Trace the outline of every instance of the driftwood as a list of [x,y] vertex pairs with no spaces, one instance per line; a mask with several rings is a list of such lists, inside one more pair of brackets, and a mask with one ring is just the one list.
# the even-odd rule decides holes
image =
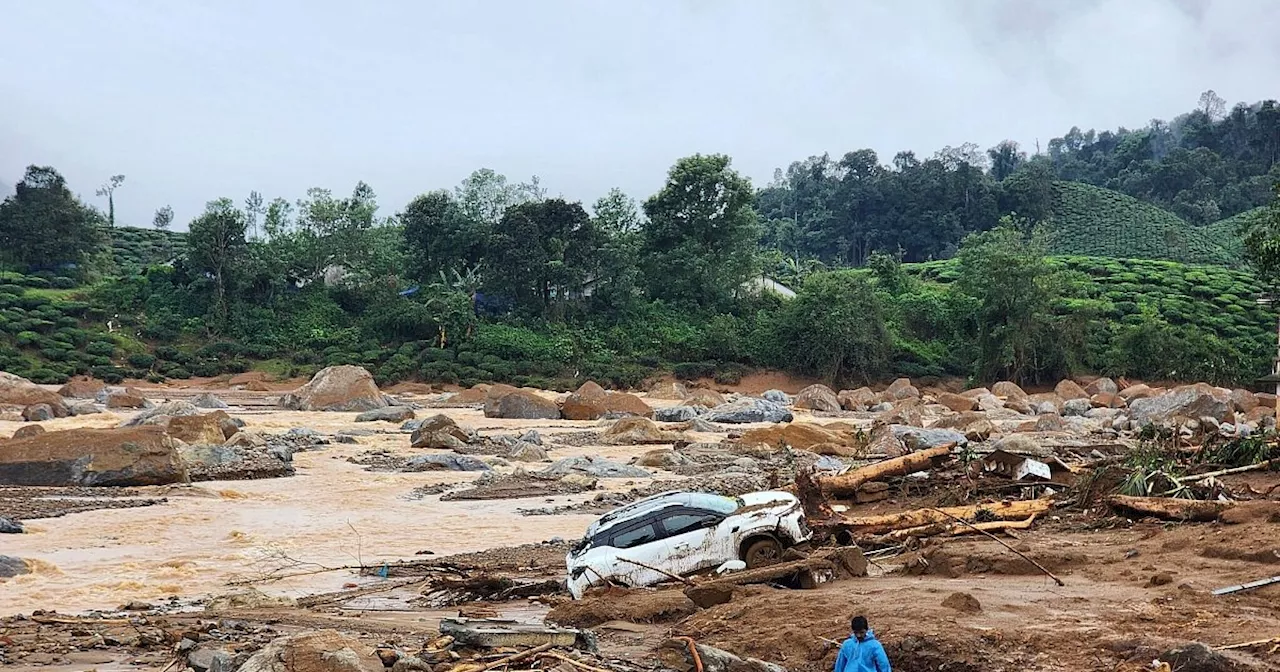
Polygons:
[[642,568],[657,572],[666,576],[671,579],[679,581],[687,585],[694,585],[693,581],[687,578],[675,574],[661,568],[625,558],[618,557],[618,561],[638,566]]
[[1199,474],[1184,476],[1173,479],[1176,483],[1193,482],[1197,482],[1204,479],[1253,471],[1266,469],[1270,467],[1274,464],[1280,464],[1275,460],[1266,460],[1261,462],[1245,466],[1226,469]]
[[[974,525],[956,517],[956,522],[967,526],[995,541],[1017,555],[1030,563],[1050,578],[1053,579],[1058,586],[1065,586],[1064,582],[1035,560],[1024,554],[989,532],[979,529]],[[940,513],[943,511],[934,509]]]
[[1218,519],[1222,512],[1235,505],[1235,502],[1154,497],[1137,497],[1121,495],[1115,495],[1106,500],[1111,507],[1125,513],[1133,513],[1168,520],[1199,522],[1210,522]]
[[901,476],[931,468],[937,463],[949,457],[955,444],[947,444],[941,446],[911,453],[895,458],[871,464],[844,474],[819,478],[818,483],[824,493],[833,496],[851,496],[865,483],[895,476]]
[[972,521],[985,519],[989,522],[995,520],[1024,520],[1031,516],[1042,514],[1050,510],[1053,504],[1052,499],[1042,498],[1031,500],[1018,500],[938,509],[932,508],[918,509],[901,513],[865,516],[840,516],[825,524],[859,535],[875,535],[903,529],[939,524],[946,524],[955,520]]

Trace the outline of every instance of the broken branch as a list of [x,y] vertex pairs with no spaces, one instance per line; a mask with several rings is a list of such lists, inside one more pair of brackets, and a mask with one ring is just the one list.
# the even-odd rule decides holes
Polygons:
[[549,642],[516,654],[491,662],[480,668],[477,672],[482,672],[514,663],[528,658],[535,655],[549,650],[554,647],[554,643]]
[[1156,497],[1139,497],[1120,495],[1114,495],[1107,499],[1109,505],[1120,510],[1163,519],[1194,522],[1210,522],[1216,520],[1224,510],[1234,505],[1236,502],[1196,500]]
[[961,519],[946,513],[939,509],[933,509],[936,511],[952,518],[963,525],[967,526],[995,541],[1020,557],[1026,560],[1046,575],[1055,581],[1058,586],[1065,586],[1065,583],[1051,572],[1036,561],[1008,544],[989,532],[978,528],[973,524]]
[[695,585],[691,580],[672,573],[657,567],[652,566],[641,562],[619,557],[618,560],[624,562],[657,572],[690,586]]
[[1172,479],[1175,483],[1192,482],[1196,482],[1205,479],[1265,469],[1269,468],[1276,460],[1266,460],[1261,462],[1245,466],[1226,469],[1210,472],[1180,477]]

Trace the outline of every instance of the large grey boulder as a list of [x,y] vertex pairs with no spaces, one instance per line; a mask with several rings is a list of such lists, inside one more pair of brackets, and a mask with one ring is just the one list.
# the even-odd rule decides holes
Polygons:
[[[823,384],[815,384],[804,388],[796,396],[793,402],[794,408],[808,409],[827,412],[838,412],[842,410],[840,402],[835,391]],[[775,401],[771,403],[786,403]]]
[[254,654],[240,667],[238,672],[384,672],[384,666],[371,648],[357,640],[341,634],[333,630],[317,630],[277,638]]
[[25,532],[22,522],[8,519],[9,518],[0,517],[0,534],[17,534]]
[[43,433],[25,438],[8,440],[0,452],[0,485],[61,486],[128,486],[165,484],[186,481],[187,473],[174,440],[158,427],[132,427],[105,429],[77,429]]
[[553,401],[526,390],[515,390],[500,397],[490,403],[487,401],[484,413],[485,417],[509,419],[560,419],[561,413],[558,405]]
[[1064,402],[1063,406],[1062,415],[1070,417],[1081,417],[1086,415],[1092,408],[1092,404],[1088,398],[1073,398]]
[[170,418],[197,415],[201,411],[191,403],[183,400],[174,401],[167,401],[138,413],[133,417],[121,424],[122,427],[131,427],[145,425],[165,425]]
[[1141,427],[1149,424],[1166,422],[1178,417],[1197,419],[1204,417],[1211,417],[1219,421],[1226,420],[1232,408],[1232,402],[1229,391],[1224,393],[1218,389],[1203,383],[1174,388],[1157,396],[1135,399],[1130,403],[1129,414],[1134,426]]
[[224,401],[211,393],[206,392],[196,397],[191,400],[192,405],[198,408],[211,409],[226,409],[230,406]]
[[382,421],[396,423],[401,423],[413,419],[415,415],[413,409],[406,406],[389,406],[382,408],[376,409],[364,412],[356,416],[355,422],[369,422]]
[[711,422],[738,424],[764,422],[776,423],[791,422],[794,417],[790,410],[780,404],[762,399],[745,398],[732,402],[722,404],[711,409],[701,417],[705,420]]
[[761,397],[766,400],[781,404],[789,404],[793,401],[790,396],[781,390],[775,389],[770,389],[763,393]]
[[538,473],[547,476],[562,477],[571,474],[580,474],[600,478],[640,478],[652,476],[649,472],[638,467],[621,464],[598,456],[574,456],[560,459]]
[[892,434],[910,451],[914,451],[936,447],[948,444],[954,444],[958,447],[966,446],[969,442],[964,434],[956,430],[936,428],[928,429],[899,424],[890,426]]
[[4,555],[0,555],[0,578],[11,578],[18,575],[30,573],[30,568],[27,562],[21,558]]
[[362,367],[343,365],[322,369],[306,384],[281,398],[280,405],[287,409],[305,411],[334,411],[361,412],[389,406],[387,401],[378,389],[371,373]]
[[655,409],[653,420],[661,422],[686,422],[698,417],[700,412],[699,408],[684,405]]
[[411,458],[405,465],[404,471],[491,471],[490,467],[481,460],[472,456],[455,454],[431,454]]

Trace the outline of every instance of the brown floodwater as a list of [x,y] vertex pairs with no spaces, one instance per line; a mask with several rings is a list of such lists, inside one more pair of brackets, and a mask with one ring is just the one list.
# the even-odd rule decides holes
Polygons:
[[[436,495],[413,501],[406,496],[417,486],[472,481],[475,473],[376,473],[345,460],[373,448],[412,454],[406,434],[390,433],[358,438],[359,444],[335,444],[295,455],[296,477],[263,480],[210,482],[142,489],[146,496],[167,496],[167,504],[148,507],[93,511],[27,522],[28,534],[0,536],[0,553],[33,560],[33,573],[0,582],[0,616],[46,608],[67,612],[114,608],[134,600],[154,602],[172,597],[187,599],[227,592],[229,583],[281,567],[286,557],[304,563],[288,571],[305,571],[319,566],[368,565],[411,558],[420,550],[442,555],[581,535],[593,515],[520,516],[516,509],[587,500],[592,494],[533,499],[441,502]],[[279,433],[295,426],[327,432],[353,428],[393,430],[387,423],[353,423],[354,414],[231,410],[253,430]],[[590,422],[492,420],[473,410],[445,410],[458,421],[491,433],[537,428],[544,433],[596,427]],[[353,577],[349,571],[316,574],[257,586],[270,594],[293,596],[339,589]],[[625,460],[654,446],[554,448],[552,458],[592,452]],[[82,426],[110,426],[123,418],[103,415],[69,418],[48,423],[51,430]],[[606,483],[617,490],[637,485],[637,481],[613,478]],[[8,435],[20,424],[0,422],[0,435]],[[418,411],[419,418],[436,411]]]

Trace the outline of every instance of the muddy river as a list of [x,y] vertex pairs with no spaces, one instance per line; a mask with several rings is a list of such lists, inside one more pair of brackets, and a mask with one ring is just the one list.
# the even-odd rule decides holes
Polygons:
[[[387,423],[353,423],[354,414],[229,409],[232,414],[245,420],[248,430],[277,433],[304,426],[326,433],[355,428],[389,432],[357,437],[358,444],[333,444],[294,455],[297,476],[263,480],[202,482],[194,485],[141,488],[145,496],[168,498],[163,505],[86,512],[28,521],[26,534],[0,536],[0,553],[35,560],[33,573],[0,583],[0,616],[48,608],[64,612],[114,608],[133,600],[193,599],[226,592],[230,583],[281,567],[289,559],[304,563],[289,571],[304,571],[320,566],[369,565],[411,558],[424,550],[442,555],[581,535],[592,515],[522,516],[516,509],[573,503],[591,498],[595,493],[532,499],[441,502],[438,494],[412,500],[409,493],[420,486],[474,481],[478,474],[446,472],[393,473],[373,472],[346,460],[374,448],[408,455],[424,452],[410,449],[408,436]],[[487,434],[536,428],[545,434],[596,427],[594,422],[492,420],[475,409],[444,409],[446,414]],[[353,577],[350,572],[327,572],[260,585],[266,593],[293,596],[339,589]],[[579,454],[597,454],[625,460],[653,446],[556,448],[550,451],[553,459]],[[46,422],[48,430],[112,426],[127,416],[102,414]],[[600,482],[613,490],[636,486],[636,480],[611,479]],[[0,436],[10,435],[21,423],[0,422]],[[437,411],[420,409],[419,418]]]

